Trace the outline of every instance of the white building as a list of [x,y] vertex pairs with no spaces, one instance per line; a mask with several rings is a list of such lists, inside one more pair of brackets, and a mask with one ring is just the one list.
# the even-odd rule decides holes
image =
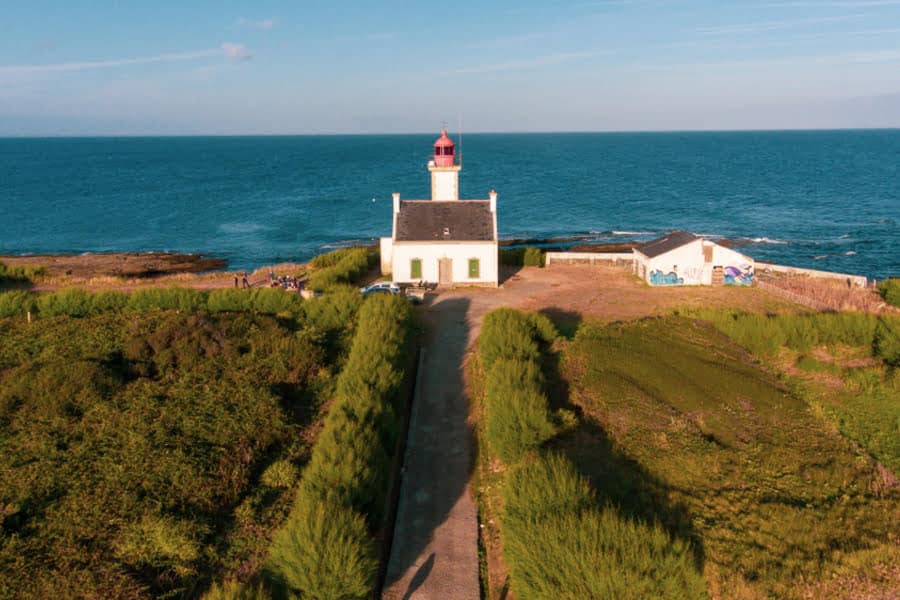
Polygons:
[[652,285],[752,285],[755,267],[753,259],[730,249],[682,230],[678,230],[657,239],[636,246],[633,251],[634,259],[634,273]]
[[497,228],[497,194],[492,189],[487,200],[459,200],[458,176],[462,166],[455,163],[454,145],[443,129],[441,137],[434,143],[434,159],[427,164],[431,175],[431,200],[401,200],[399,193],[393,193],[393,224],[391,237],[380,238],[381,268],[383,273],[390,273],[394,282],[407,283],[423,281],[443,285],[470,285],[497,286],[499,282],[499,262]]

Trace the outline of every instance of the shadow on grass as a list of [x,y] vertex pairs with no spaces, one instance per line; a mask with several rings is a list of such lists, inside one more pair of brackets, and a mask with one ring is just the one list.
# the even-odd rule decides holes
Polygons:
[[[673,538],[690,542],[696,568],[702,573],[705,556],[701,538],[693,526],[687,507],[680,503],[673,503],[667,496],[668,487],[651,474],[639,463],[619,450],[604,428],[594,419],[584,414],[581,407],[570,401],[570,386],[562,374],[560,353],[546,352],[543,358],[543,367],[551,409],[572,411],[577,417],[578,425],[564,432],[548,443],[548,448],[565,454],[580,473],[589,479],[601,503],[613,506],[625,517],[648,523],[659,523]],[[574,334],[580,324],[580,315],[556,309],[542,311],[556,323],[571,326]]]

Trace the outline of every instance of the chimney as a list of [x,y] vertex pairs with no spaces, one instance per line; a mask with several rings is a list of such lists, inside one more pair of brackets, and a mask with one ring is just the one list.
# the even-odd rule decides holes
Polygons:
[[399,213],[400,207],[400,193],[396,192],[395,191],[392,195],[393,199],[393,210],[394,214]]
[[489,192],[490,212],[496,212],[497,206],[497,192],[493,189]]

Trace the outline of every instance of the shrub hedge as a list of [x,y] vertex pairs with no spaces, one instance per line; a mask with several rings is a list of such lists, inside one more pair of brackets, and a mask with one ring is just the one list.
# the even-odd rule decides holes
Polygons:
[[39,266],[26,265],[20,266],[10,266],[0,262],[0,284],[5,281],[12,282],[33,282],[46,274],[46,268]]
[[545,267],[545,252],[539,248],[533,247],[527,247],[525,248],[504,248],[500,249],[500,263],[509,266],[530,266]]
[[518,597],[539,599],[578,598],[702,598],[706,596],[705,581],[694,565],[690,545],[686,542],[672,539],[661,527],[624,518],[614,507],[600,507],[587,481],[576,472],[571,462],[561,455],[547,454],[517,468],[508,476],[504,491],[505,506],[501,522],[501,535],[505,558],[510,568],[512,589]]
[[336,250],[327,254],[315,257],[310,263],[315,269],[309,279],[309,289],[322,292],[327,291],[339,284],[351,283],[367,272],[374,259],[374,255],[364,248],[346,248]]
[[347,361],[338,380],[336,394],[307,466],[303,471],[291,515],[273,540],[268,567],[273,579],[284,587],[286,592],[306,598],[364,598],[372,594],[377,568],[375,531],[381,526],[390,466],[400,426],[397,395],[403,380],[412,310],[401,298],[375,295],[364,302],[359,312],[357,329]]
[[900,278],[892,278],[882,282],[879,286],[879,290],[882,296],[888,304],[890,304],[896,307],[900,307]]
[[540,344],[548,344],[556,335],[554,325],[545,316],[535,313],[524,313],[508,308],[499,308],[485,315],[479,342],[479,350],[486,377],[485,438],[492,451],[506,462],[513,462],[530,450],[537,447],[556,433],[556,427],[552,420],[543,386],[540,364]]
[[588,481],[577,473],[570,459],[556,453],[532,452],[558,433],[549,411],[541,365],[542,351],[555,336],[555,328],[546,317],[503,308],[490,312],[485,318],[478,344],[485,373],[485,420],[482,432],[490,451],[512,467],[503,484],[503,506],[499,527],[504,559],[509,567],[511,588],[517,597],[543,599],[574,598],[705,598],[705,582],[695,565],[690,543],[672,539],[661,527],[626,518],[614,507],[601,507]]

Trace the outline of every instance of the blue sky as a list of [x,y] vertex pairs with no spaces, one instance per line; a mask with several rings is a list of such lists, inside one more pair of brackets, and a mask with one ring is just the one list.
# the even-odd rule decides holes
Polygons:
[[453,130],[461,113],[466,131],[585,131],[900,127],[900,0],[763,0],[742,2],[673,0],[458,2],[265,2],[111,2],[30,0],[4,3],[0,21],[0,135],[243,134],[434,132],[446,120]]

